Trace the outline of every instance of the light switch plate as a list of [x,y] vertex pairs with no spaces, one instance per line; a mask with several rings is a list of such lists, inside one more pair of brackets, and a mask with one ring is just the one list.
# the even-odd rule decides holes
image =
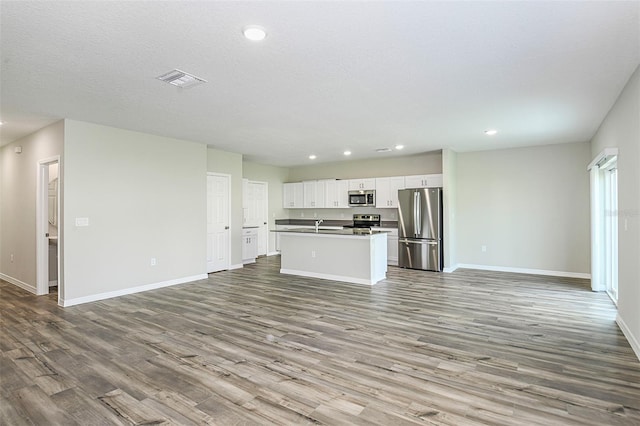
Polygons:
[[78,227],[85,227],[89,226],[89,218],[76,218],[75,221],[75,226]]

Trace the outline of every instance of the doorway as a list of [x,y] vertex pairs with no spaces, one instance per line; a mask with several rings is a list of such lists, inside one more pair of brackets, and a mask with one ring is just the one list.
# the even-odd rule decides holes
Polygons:
[[231,176],[225,174],[207,173],[207,273],[215,272],[229,269],[231,248],[230,245],[230,188]]
[[63,298],[63,291],[61,275],[61,249],[62,243],[61,220],[61,177],[60,156],[56,156],[38,161],[36,216],[36,234],[37,238],[36,249],[36,295],[45,295],[57,290],[58,296],[58,304]]

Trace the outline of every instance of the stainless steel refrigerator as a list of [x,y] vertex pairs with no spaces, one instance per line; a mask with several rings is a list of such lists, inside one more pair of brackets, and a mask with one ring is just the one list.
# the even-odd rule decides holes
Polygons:
[[398,209],[399,267],[436,271],[442,271],[443,265],[442,234],[443,225],[442,218],[442,188],[419,188],[415,189],[398,190]]

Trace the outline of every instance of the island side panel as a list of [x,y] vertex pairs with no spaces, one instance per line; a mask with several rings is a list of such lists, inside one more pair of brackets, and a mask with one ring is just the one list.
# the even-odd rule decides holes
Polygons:
[[[361,237],[319,234],[289,233],[281,233],[281,272],[286,273],[370,285],[386,277],[384,273],[380,274],[380,268],[384,266],[386,270],[386,234]],[[385,251],[372,248],[383,243],[385,247]],[[373,265],[381,262],[383,265]]]
[[376,282],[386,278],[387,267],[388,263],[387,258],[387,233],[375,235],[371,240],[370,248],[371,250],[371,259],[374,259],[371,263],[371,278]]

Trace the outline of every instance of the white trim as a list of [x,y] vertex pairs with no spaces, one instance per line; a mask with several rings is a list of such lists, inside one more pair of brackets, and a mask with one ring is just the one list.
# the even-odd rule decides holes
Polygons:
[[243,268],[243,264],[242,263],[238,264],[230,265],[228,270],[240,269]]
[[457,264],[451,267],[447,267],[443,268],[443,272],[446,273],[451,273],[457,270],[460,266]]
[[315,278],[359,284],[367,285],[371,286],[377,283],[377,282],[386,278],[386,275],[384,275],[378,279],[373,278],[370,280],[358,278],[329,274],[319,273],[307,271],[303,271],[290,269],[280,269],[280,273],[284,274],[301,276]]
[[628,327],[624,321],[618,313],[616,318],[616,322],[629,343],[637,358],[640,360],[640,344]]
[[267,254],[267,258],[269,256],[280,255],[280,252],[278,251],[271,251],[273,252],[268,252]]
[[598,167],[592,167],[589,172],[590,184],[590,234],[591,276],[591,285],[592,291],[605,291],[606,289],[602,268],[603,263],[602,248],[601,246],[603,238],[602,221],[602,204],[600,171]]
[[[36,295],[44,295],[49,293],[49,267],[48,263],[49,255],[48,248],[49,242],[48,238],[44,236],[48,231],[48,215],[44,215],[44,206],[48,206],[48,190],[49,178],[48,167],[53,164],[58,164],[58,177],[59,181],[57,210],[56,214],[58,218],[58,230],[62,229],[61,225],[62,219],[60,216],[61,208],[61,202],[60,198],[62,177],[61,159],[60,155],[50,157],[38,160],[36,170],[36,180],[37,184],[36,191]],[[62,232],[58,233],[59,238],[57,251],[58,271],[58,275],[60,275],[60,246],[62,243]]]
[[540,275],[551,276],[575,278],[586,279],[590,279],[591,275],[586,273],[559,271],[536,269],[497,266],[470,264],[458,264],[457,267],[460,268],[484,270],[501,272],[505,272]]
[[0,279],[4,280],[29,292],[35,295],[37,294],[35,286],[31,285],[12,277],[2,273],[0,273]]
[[116,297],[138,293],[170,286],[206,279],[209,277],[206,273],[197,275],[186,277],[160,282],[108,292],[102,293],[61,301],[60,305],[65,307],[97,301]]
[[617,156],[618,154],[618,148],[606,148],[598,154],[587,167],[587,170],[591,170],[593,168],[597,166],[599,168],[598,164],[604,159],[608,157]]

